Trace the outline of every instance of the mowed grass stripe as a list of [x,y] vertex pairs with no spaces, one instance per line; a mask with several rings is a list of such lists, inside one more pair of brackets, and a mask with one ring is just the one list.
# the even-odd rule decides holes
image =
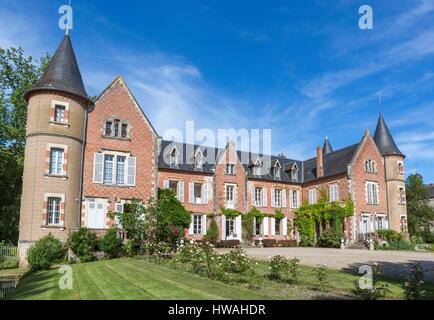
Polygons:
[[130,259],[129,261],[135,269],[142,270],[145,268],[152,268],[149,272],[164,281],[168,284],[189,291],[189,299],[209,299],[213,300],[232,299],[268,299],[270,298],[256,293],[244,288],[237,287],[214,280],[203,277],[181,270],[176,270],[168,266],[151,264],[143,260]]
[[124,267],[121,265],[117,265],[114,267],[110,264],[106,264],[105,266],[109,273],[119,279],[119,288],[123,288],[123,293],[126,294],[125,299],[137,300],[144,299],[157,299],[158,297],[154,295],[137,284],[137,281],[132,282],[129,278],[124,276],[120,274],[120,268]]

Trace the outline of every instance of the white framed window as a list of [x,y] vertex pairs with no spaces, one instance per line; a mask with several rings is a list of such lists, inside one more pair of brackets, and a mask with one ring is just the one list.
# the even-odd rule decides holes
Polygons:
[[207,204],[208,202],[208,183],[204,181],[201,182],[191,181],[189,183],[189,203],[196,204]]
[[316,188],[310,188],[312,189],[308,189],[308,198],[309,204],[316,204],[317,202],[317,192]]
[[235,225],[235,219],[233,218],[226,218],[226,222],[225,220],[226,226],[226,237],[231,237],[235,235],[236,234]]
[[171,189],[173,191],[177,198],[180,202],[184,202],[184,181],[180,180],[164,180],[163,183],[163,188],[167,189]]
[[225,169],[225,173],[228,175],[234,175],[235,173],[235,164],[226,164]]
[[261,187],[254,187],[254,206],[259,207],[261,207],[263,204],[263,188]]
[[370,181],[366,182],[366,190],[367,204],[376,205],[379,203],[378,184],[379,183],[373,182],[368,182]]
[[94,168],[93,183],[100,183],[110,185],[118,185],[135,186],[136,178],[136,158],[124,153],[94,153]]
[[295,165],[294,167],[291,171],[291,178],[293,182],[298,182],[298,178],[299,172],[298,168]]
[[401,205],[405,205],[406,203],[406,195],[405,188],[403,187],[399,187],[398,192],[398,203]]
[[50,168],[49,173],[52,175],[62,175],[63,173],[64,152],[64,149],[58,148],[51,148],[50,151]]
[[272,199],[272,207],[274,207],[278,208],[282,207],[282,189],[272,189],[272,195],[271,193]]
[[274,219],[274,234],[276,235],[280,235],[281,233],[281,220],[279,219]]
[[336,183],[329,185],[329,200],[330,202],[339,201],[339,185]]
[[194,160],[195,165],[195,169],[201,171],[203,170],[204,158],[204,157],[201,150],[199,149],[198,149],[195,155]]
[[226,207],[229,208],[234,208],[235,206],[236,190],[236,186],[233,184],[226,184],[225,187],[225,197]]
[[299,208],[300,204],[300,191],[296,190],[290,190],[290,207],[293,208]]
[[388,223],[386,215],[382,214],[379,214],[375,216],[375,230],[387,230],[388,228]]
[[398,169],[398,174],[404,174],[404,163],[402,161],[398,161],[397,163]]
[[48,197],[47,202],[47,225],[60,225],[60,210],[61,200],[63,200],[59,197]]
[[375,161],[374,161],[370,159],[369,159],[365,161],[365,172],[372,173],[376,173],[377,171],[376,165]]
[[55,106],[54,117],[54,121],[58,123],[65,123],[65,114],[66,108],[64,105],[60,105],[56,104]]
[[279,162],[278,161],[275,165],[273,172],[274,174],[274,178],[276,179],[280,179],[281,177],[281,167]]
[[203,218],[202,220],[202,215],[193,215],[193,233],[196,234],[202,234],[202,224]]
[[372,232],[371,223],[371,216],[366,214],[361,214],[360,217],[359,228],[359,232],[364,235]]

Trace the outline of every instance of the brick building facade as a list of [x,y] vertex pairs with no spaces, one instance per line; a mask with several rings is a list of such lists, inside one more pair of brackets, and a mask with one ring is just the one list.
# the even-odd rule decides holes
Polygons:
[[[107,212],[123,210],[123,204],[135,198],[142,199],[144,203],[157,194],[158,188],[171,188],[192,216],[191,226],[186,232],[186,238],[201,239],[208,228],[211,214],[215,215],[219,228],[219,239],[241,239],[241,216],[231,219],[222,214],[222,208],[234,209],[244,213],[255,207],[268,215],[260,224],[255,222],[255,235],[273,239],[295,238],[297,234],[291,226],[295,210],[304,202],[314,203],[319,199],[321,190],[327,194],[330,201],[343,201],[349,198],[355,202],[354,216],[345,221],[345,236],[349,239],[357,240],[379,229],[389,228],[406,232],[406,212],[404,182],[404,156],[397,147],[381,115],[373,138],[367,130],[359,143],[334,151],[328,139],[316,151],[316,157],[304,161],[289,159],[285,157],[241,152],[230,142],[224,149],[190,145],[161,139],[121,77],[117,77],[101,94],[94,103],[89,102],[69,37],[66,35],[43,76],[36,86],[25,94],[28,104],[28,120],[20,227],[20,246],[25,247],[50,231],[64,241],[70,231],[83,226],[103,232],[114,223],[108,217]],[[283,213],[284,219],[274,219],[275,212]]]

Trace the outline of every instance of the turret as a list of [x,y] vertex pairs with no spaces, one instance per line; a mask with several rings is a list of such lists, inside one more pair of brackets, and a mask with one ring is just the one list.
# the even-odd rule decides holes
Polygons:
[[374,137],[374,140],[380,153],[384,157],[385,169],[385,176],[387,188],[388,214],[389,213],[390,228],[399,232],[407,233],[407,210],[405,198],[404,154],[399,150],[381,114],[380,113]]
[[79,227],[77,217],[80,201],[83,141],[84,141],[85,115],[89,102],[69,35],[65,35],[44,74],[35,86],[23,95],[28,103],[27,114],[26,141],[23,180],[23,187],[21,201],[19,245],[21,262],[25,262],[25,251],[31,243],[50,233],[62,240],[66,240],[70,231]]

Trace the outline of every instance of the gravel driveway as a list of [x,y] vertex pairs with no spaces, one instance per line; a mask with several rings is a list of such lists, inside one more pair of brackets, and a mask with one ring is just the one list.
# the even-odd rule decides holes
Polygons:
[[373,251],[357,249],[346,249],[314,248],[244,248],[247,254],[253,258],[265,260],[270,256],[278,254],[290,257],[296,257],[301,260],[300,264],[311,265],[326,264],[329,268],[357,271],[359,266],[366,264],[378,263],[384,275],[405,279],[407,278],[411,267],[414,263],[419,262],[425,274],[425,281],[434,283],[434,253],[395,251]]

